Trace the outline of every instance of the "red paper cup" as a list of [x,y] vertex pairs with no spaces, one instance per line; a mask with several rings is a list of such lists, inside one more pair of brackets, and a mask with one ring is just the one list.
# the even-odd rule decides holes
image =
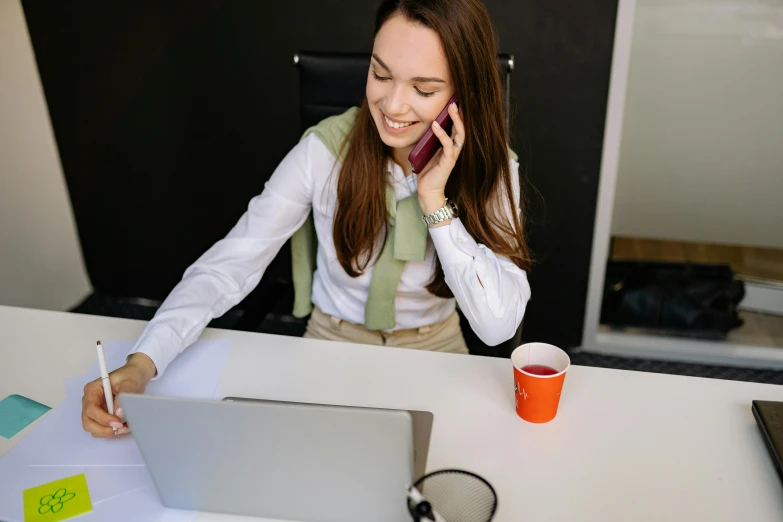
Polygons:
[[556,415],[566,372],[570,366],[570,359],[566,352],[555,346],[543,343],[529,343],[516,348],[510,357],[514,368],[515,400],[517,414],[524,420],[534,423],[543,423],[551,421]]

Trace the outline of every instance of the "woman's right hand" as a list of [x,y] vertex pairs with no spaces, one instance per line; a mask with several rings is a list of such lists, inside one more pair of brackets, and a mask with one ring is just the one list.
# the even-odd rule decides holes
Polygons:
[[138,352],[133,354],[126,364],[109,374],[109,379],[114,397],[115,415],[108,414],[102,381],[99,378],[85,385],[82,403],[82,428],[96,438],[113,438],[129,433],[129,429],[124,423],[124,414],[116,399],[116,395],[120,393],[143,393],[148,383],[155,375],[157,370],[152,360],[145,354]]

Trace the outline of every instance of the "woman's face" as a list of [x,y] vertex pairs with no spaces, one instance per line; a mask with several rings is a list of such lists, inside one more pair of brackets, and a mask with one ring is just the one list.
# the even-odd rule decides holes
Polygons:
[[439,36],[434,31],[422,25],[410,22],[398,15],[386,21],[376,36],[366,87],[366,94],[371,113],[383,142],[391,148],[412,148],[424,134],[455,92]]

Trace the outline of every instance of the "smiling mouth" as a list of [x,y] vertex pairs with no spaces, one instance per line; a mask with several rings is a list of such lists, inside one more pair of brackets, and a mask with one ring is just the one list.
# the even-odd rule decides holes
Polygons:
[[408,127],[417,123],[416,121],[412,122],[398,122],[394,121],[389,118],[382,112],[382,116],[386,124],[391,128],[400,129]]

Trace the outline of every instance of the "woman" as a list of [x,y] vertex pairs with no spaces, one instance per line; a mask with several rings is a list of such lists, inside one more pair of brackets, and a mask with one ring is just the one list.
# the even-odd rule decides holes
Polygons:
[[[526,272],[530,263],[521,221],[518,163],[509,157],[493,29],[481,0],[385,0],[378,10],[372,56],[363,106],[326,120],[308,131],[282,162],[233,230],[191,266],[144,331],[124,366],[109,375],[114,392],[142,392],[152,377],[160,376],[177,354],[196,341],[207,324],[242,300],[256,285],[279,249],[306,221],[312,210],[318,243],[317,268],[305,293],[297,296],[297,309],[312,310],[305,337],[462,353],[468,353],[455,309],[457,303],[478,336],[492,346],[511,338],[521,322],[530,293]],[[112,415],[107,414],[100,380],[85,386],[82,417],[84,429],[99,438],[127,434],[121,407]],[[430,126],[443,146],[420,174],[412,173],[407,156]],[[451,137],[433,121],[455,93],[460,107],[450,104],[448,110],[454,124]]]

